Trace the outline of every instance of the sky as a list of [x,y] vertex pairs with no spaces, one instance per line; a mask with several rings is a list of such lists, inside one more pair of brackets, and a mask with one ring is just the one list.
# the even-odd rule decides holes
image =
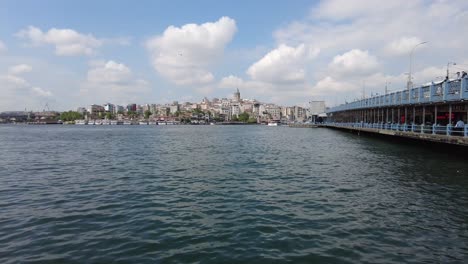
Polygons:
[[198,102],[205,97],[229,98],[238,87],[242,97],[285,105],[305,105],[312,100],[325,100],[329,107],[376,94],[405,89],[410,69],[414,86],[442,79],[449,68],[451,78],[457,72],[468,69],[468,2],[463,0],[439,1],[400,0],[386,1],[355,0],[303,1],[238,0],[216,1],[127,1],[111,0],[49,1],[0,0],[0,111],[15,110],[43,110],[46,104],[52,109],[62,111],[92,104],[164,103],[189,101]]

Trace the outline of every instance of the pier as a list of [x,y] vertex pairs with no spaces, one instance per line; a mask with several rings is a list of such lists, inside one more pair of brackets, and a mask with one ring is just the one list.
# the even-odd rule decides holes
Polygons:
[[407,139],[418,140],[462,146],[468,146],[468,126],[465,126],[464,130],[459,131],[459,130],[452,131],[447,135],[447,126],[423,126],[425,125],[418,126],[416,125],[380,124],[344,123],[328,123],[319,125],[319,127],[323,127],[353,132],[359,134],[366,134],[384,136],[390,136]]
[[468,146],[468,127],[467,123],[468,111],[468,77],[435,83],[382,95],[375,96],[333,107],[327,111],[328,121],[321,127],[326,127],[361,132],[409,138],[434,142]]

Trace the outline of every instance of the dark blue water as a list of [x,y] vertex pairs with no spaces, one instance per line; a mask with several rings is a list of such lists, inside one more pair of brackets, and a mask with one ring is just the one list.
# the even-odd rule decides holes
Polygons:
[[420,147],[401,144],[324,129],[298,129],[283,127],[246,126],[0,126],[0,263],[322,263],[466,263],[468,256],[468,165],[466,157]]

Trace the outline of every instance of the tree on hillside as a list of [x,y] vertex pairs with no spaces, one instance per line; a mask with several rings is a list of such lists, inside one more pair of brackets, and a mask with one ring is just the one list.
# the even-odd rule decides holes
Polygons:
[[242,122],[247,122],[249,119],[249,114],[245,112],[244,112],[240,114],[239,113],[238,120]]
[[81,113],[73,111],[67,111],[69,112],[64,112],[60,114],[60,119],[63,121],[74,121],[79,119],[83,119],[83,115]]
[[110,112],[107,112],[105,117],[107,117],[105,118],[109,120],[114,119],[114,115]]
[[136,118],[138,115],[138,113],[134,111],[128,111],[127,114],[128,117],[132,118]]
[[144,113],[145,120],[146,119],[148,119],[152,114],[152,112],[148,110],[147,109]]

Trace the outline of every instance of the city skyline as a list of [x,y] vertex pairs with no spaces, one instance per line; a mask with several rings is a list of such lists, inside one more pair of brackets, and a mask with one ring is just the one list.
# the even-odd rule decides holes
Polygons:
[[[46,103],[52,108],[61,111],[95,103],[162,103],[176,101],[195,101],[205,97],[222,97],[239,87],[246,97],[282,105],[303,105],[312,100],[325,100],[330,107],[361,97],[364,89],[367,94],[383,93],[385,89],[400,90],[406,88],[410,67],[413,85],[429,82],[444,75],[449,69],[451,75],[468,68],[468,56],[464,47],[468,37],[459,33],[467,23],[468,4],[462,1],[443,2],[435,1],[394,1],[390,3],[377,3],[365,1],[348,2],[337,0],[333,1],[256,2],[220,3],[215,1],[185,2],[146,2],[140,5],[125,1],[115,2],[110,1],[66,3],[59,1],[3,1],[0,5],[0,49],[0,111],[32,109],[41,110]],[[427,43],[414,49],[421,42]]]

